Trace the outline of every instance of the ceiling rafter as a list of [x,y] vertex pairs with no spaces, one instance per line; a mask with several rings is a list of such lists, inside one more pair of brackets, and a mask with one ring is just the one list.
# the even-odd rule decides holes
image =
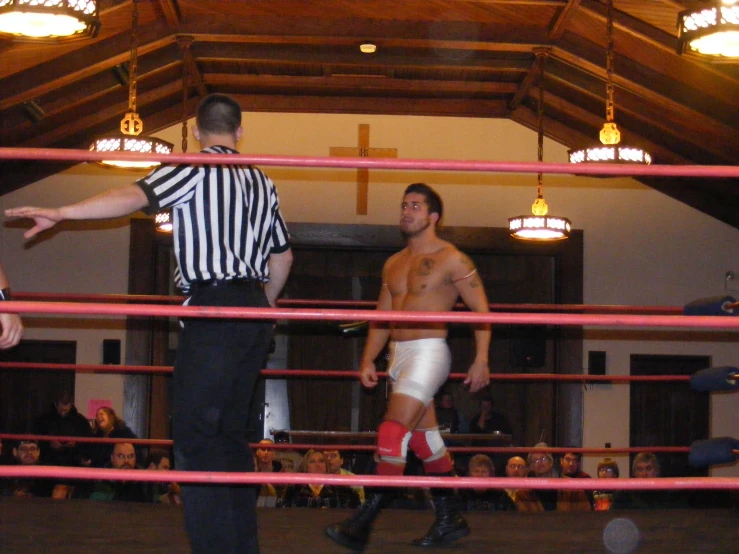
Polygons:
[[166,21],[169,27],[175,29],[179,26],[181,19],[180,9],[175,0],[159,0],[159,5],[164,15]]
[[180,46],[184,64],[186,69],[186,73],[191,81],[192,84],[201,98],[207,95],[208,91],[203,81],[202,75],[192,54],[192,45],[194,41],[193,37],[186,35],[177,35],[177,41]]
[[549,28],[548,38],[551,40],[556,40],[562,37],[567,26],[568,21],[580,5],[581,0],[568,0],[565,5],[559,13],[556,19]]
[[[207,0],[150,0],[141,4],[138,108],[149,131],[181,123],[183,96],[188,96],[188,113],[194,112],[198,97],[217,91],[233,95],[247,111],[322,113],[357,113],[509,118],[534,130],[537,83],[531,64],[535,48],[551,48],[545,75],[546,134],[571,147],[593,142],[603,122],[601,107],[605,102],[605,44],[602,34],[606,11],[601,0],[376,0],[371,4],[349,0],[326,0],[320,4],[295,0],[272,0],[268,3]],[[675,48],[677,32],[672,25],[687,1],[661,0],[642,4],[617,0],[615,77],[617,118],[625,133],[650,145],[658,163],[732,163],[739,143],[739,114],[736,109],[739,86],[739,66],[710,64],[677,55]],[[110,69],[130,59],[131,0],[102,0],[101,33],[97,38],[58,46],[0,41],[4,63],[0,68],[0,142],[12,146],[31,141],[41,147],[85,147],[94,137],[117,126],[124,109],[126,88]],[[738,180],[695,180],[673,196],[739,228]],[[20,162],[0,162],[5,170],[0,195],[31,181],[34,176],[59,170],[64,164],[27,164],[28,173]],[[40,103],[47,115],[33,122],[22,112],[22,103],[32,99]],[[357,48],[365,39],[377,43],[378,51],[367,57]],[[191,95],[181,90],[185,74]],[[191,45],[183,57],[182,40]],[[666,188],[663,181],[654,186],[658,191]]]
[[519,106],[522,101],[528,94],[533,84],[537,78],[538,59],[536,56],[537,51],[543,51],[547,57],[551,54],[551,48],[542,48],[540,49],[534,49],[534,60],[514,96],[510,101],[508,105],[508,111],[514,111]]

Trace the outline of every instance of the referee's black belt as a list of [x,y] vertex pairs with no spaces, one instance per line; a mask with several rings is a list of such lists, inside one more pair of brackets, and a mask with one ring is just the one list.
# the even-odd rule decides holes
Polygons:
[[263,282],[253,278],[234,278],[230,279],[212,279],[199,281],[195,281],[190,284],[190,289],[202,289],[224,287],[236,287],[252,289],[261,289],[265,286]]

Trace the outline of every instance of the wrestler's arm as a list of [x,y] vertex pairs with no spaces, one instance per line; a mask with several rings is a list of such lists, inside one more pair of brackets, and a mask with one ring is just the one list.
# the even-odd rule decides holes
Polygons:
[[270,278],[269,282],[265,286],[265,293],[270,304],[270,306],[275,307],[277,299],[285,284],[289,274],[293,259],[292,249],[286,251],[270,255],[268,263]]
[[[18,314],[12,313],[0,313],[0,349],[6,349],[16,345],[20,341],[23,331],[23,327],[21,319]],[[9,282],[5,273],[0,264],[0,289],[9,289]]]
[[134,183],[125,187],[113,189],[86,199],[80,202],[56,208],[20,207],[6,210],[5,214],[9,217],[33,218],[36,224],[24,234],[24,238],[30,238],[64,220],[103,219],[121,217],[135,212],[147,206],[150,202],[141,187]]
[[[378,381],[376,371],[375,360],[382,351],[390,336],[390,330],[387,324],[379,322],[371,322],[368,334],[360,364],[360,377],[362,384],[366,387],[371,388],[377,385]],[[377,310],[392,310],[392,298],[387,285],[385,268],[383,271],[383,282],[377,304]]]
[[[489,305],[482,281],[471,259],[461,252],[455,258],[451,276],[451,280],[463,301],[471,311],[483,313],[489,312]],[[488,364],[489,350],[491,338],[491,329],[489,324],[474,324],[474,331],[476,350],[475,360],[468,371],[468,375],[464,383],[470,386],[470,391],[475,392],[488,385],[490,380],[490,373]]]

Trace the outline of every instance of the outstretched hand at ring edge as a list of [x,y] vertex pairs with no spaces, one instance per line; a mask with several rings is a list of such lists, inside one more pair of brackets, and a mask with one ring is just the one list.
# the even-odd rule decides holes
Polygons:
[[35,221],[36,225],[24,233],[24,237],[28,239],[33,237],[39,233],[52,227],[63,219],[59,209],[28,207],[20,207],[6,210],[4,214],[8,217],[25,218],[30,218]]

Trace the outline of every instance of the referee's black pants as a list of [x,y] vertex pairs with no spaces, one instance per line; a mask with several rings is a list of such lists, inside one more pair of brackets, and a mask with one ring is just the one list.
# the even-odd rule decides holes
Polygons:
[[[174,399],[173,432],[176,468],[180,470],[235,472],[253,471],[253,457],[245,438],[254,387],[267,354],[272,328],[272,321],[205,319],[189,319],[184,319],[174,370]],[[234,485],[182,485],[185,522],[193,554],[259,554],[256,514],[257,487]],[[269,307],[263,288],[253,283],[195,289],[188,305]]]

